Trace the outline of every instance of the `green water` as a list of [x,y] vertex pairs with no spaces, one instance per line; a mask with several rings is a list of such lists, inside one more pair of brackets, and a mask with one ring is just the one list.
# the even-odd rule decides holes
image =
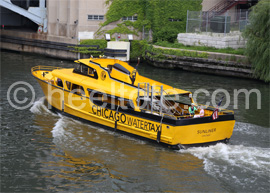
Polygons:
[[[129,192],[163,192],[167,191],[186,192],[267,192],[269,188],[270,157],[269,144],[269,85],[258,81],[208,75],[175,70],[170,70],[154,68],[145,64],[140,64],[138,73],[181,89],[189,90],[193,92],[199,89],[207,89],[211,95],[216,89],[223,89],[229,92],[230,100],[229,109],[234,109],[236,122],[233,135],[229,145],[219,144],[210,147],[198,148],[192,148],[187,150],[173,151],[153,143],[112,132],[99,127],[85,124],[66,117],[54,114],[48,110],[44,104],[44,96],[39,85],[31,75],[30,68],[37,65],[67,66],[71,67],[74,63],[33,55],[1,52],[1,173],[1,192],[91,192],[95,191],[110,192],[118,191]],[[19,80],[29,83],[34,89],[35,93],[34,104],[24,110],[18,110],[13,108],[8,101],[7,92],[11,85]],[[258,89],[261,94],[261,109],[257,109],[257,95],[252,93],[249,98],[250,109],[245,109],[245,95],[240,93],[237,109],[234,108],[233,93],[235,89]],[[31,98],[31,92],[18,91],[20,99]],[[203,93],[198,96],[198,102],[203,103],[210,101]],[[218,92],[216,98],[217,102],[223,94]]]

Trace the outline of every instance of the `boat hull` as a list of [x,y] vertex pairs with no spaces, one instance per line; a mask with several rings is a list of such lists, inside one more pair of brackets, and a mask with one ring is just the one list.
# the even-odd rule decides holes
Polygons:
[[106,127],[124,132],[156,141],[158,137],[158,131],[161,131],[160,142],[177,148],[184,146],[189,146],[206,145],[221,142],[227,142],[232,135],[235,122],[233,114],[220,116],[217,120],[212,120],[211,116],[207,117],[188,119],[174,120],[167,118],[161,118],[160,116],[137,111],[120,109],[118,110],[107,107],[101,107],[93,103],[88,97],[74,94],[67,90],[60,88],[36,77],[39,82],[49,104],[52,108],[61,113],[83,120],[102,125]]

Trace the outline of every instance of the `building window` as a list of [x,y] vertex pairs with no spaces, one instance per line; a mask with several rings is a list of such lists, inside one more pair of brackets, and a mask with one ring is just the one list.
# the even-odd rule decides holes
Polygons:
[[137,21],[137,16],[131,16],[127,17],[123,17],[122,20],[125,21]]
[[177,19],[169,18],[168,21],[173,22],[178,22],[183,20],[181,19]]
[[88,20],[104,20],[104,15],[88,15]]

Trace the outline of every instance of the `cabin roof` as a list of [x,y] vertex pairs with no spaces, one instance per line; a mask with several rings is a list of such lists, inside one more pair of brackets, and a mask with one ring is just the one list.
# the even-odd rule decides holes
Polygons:
[[[79,74],[73,73],[73,67],[68,69],[61,69],[53,71],[53,76],[57,77],[62,78],[67,81],[68,81],[85,86],[91,89],[99,89],[99,88],[103,90],[109,94],[111,94],[111,82],[119,83],[114,85],[120,88],[123,83],[112,77],[106,81],[101,80],[100,77],[96,79],[86,76]],[[129,75],[129,71],[131,74],[134,68],[125,62],[119,60],[113,59],[103,59],[97,58],[99,59],[81,59],[76,61],[76,63],[82,63],[97,70],[97,71],[100,76],[100,72],[107,68],[108,65],[116,65],[116,69],[120,69]],[[173,87],[165,84],[137,74],[136,78],[137,82],[147,82],[151,85],[163,85],[163,89],[167,93],[163,95],[183,94],[187,94],[191,93],[191,92]],[[130,93],[135,89],[137,89],[137,85],[134,86],[129,84],[125,84],[124,88],[127,89],[125,95]],[[117,95],[122,94],[122,91],[118,90],[121,92],[114,94]]]

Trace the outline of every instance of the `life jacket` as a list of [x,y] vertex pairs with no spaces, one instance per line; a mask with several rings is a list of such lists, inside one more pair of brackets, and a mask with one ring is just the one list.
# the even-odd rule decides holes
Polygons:
[[189,107],[189,113],[191,114],[195,114],[195,110],[197,110],[196,107]]

